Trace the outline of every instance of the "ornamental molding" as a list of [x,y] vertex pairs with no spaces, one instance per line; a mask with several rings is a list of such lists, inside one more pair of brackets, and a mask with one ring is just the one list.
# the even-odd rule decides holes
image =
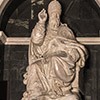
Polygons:
[[[5,45],[29,45],[29,43],[30,37],[7,37],[3,31],[0,31],[0,41]],[[83,44],[86,45],[100,45],[100,37],[79,37],[75,38],[78,39],[76,40]]]

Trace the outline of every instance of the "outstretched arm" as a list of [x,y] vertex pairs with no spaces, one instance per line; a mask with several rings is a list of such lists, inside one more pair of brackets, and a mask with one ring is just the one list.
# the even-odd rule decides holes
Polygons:
[[38,14],[38,18],[39,20],[35,26],[32,32],[32,34],[31,39],[33,43],[37,45],[41,45],[43,42],[45,34],[45,23],[47,19],[47,14],[45,9],[44,9]]

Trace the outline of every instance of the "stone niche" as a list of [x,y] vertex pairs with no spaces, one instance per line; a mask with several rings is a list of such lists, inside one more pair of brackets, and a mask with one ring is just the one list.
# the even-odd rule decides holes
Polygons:
[[[59,0],[62,6],[62,12],[61,21],[68,24],[69,27],[74,31],[76,36],[85,37],[89,36],[92,37],[96,36],[95,37],[99,36],[100,24],[100,11],[98,7],[93,0],[75,0],[77,1],[71,0]],[[13,0],[12,4],[9,5],[11,6],[7,6],[7,8],[4,13],[3,16],[0,27],[0,29],[5,31],[7,36],[13,36],[11,37],[18,36],[24,37],[26,36],[30,37],[31,33],[32,30],[37,21],[37,15],[42,8],[48,9],[47,8],[47,6],[51,0],[22,0],[19,2],[20,1],[14,2]],[[12,10],[13,8],[14,10],[14,11]]]
[[[22,76],[25,72],[25,70],[28,64],[28,45],[4,45],[0,44],[0,82],[4,83],[3,84],[2,86],[5,86],[3,85],[7,84],[7,90],[5,89],[7,92],[5,94],[7,98],[8,99],[3,98],[5,99],[2,98],[2,100],[20,100],[22,97],[23,92],[25,91],[25,87],[22,81],[23,81],[23,76]],[[76,33],[75,35],[79,37],[99,37],[100,33],[99,34],[100,26],[100,18],[97,12],[90,4],[87,0],[75,0],[77,1],[71,0],[57,0],[61,3],[63,12],[62,15],[62,22],[68,23],[68,26]],[[6,35],[10,37],[30,37],[32,28],[33,28],[37,20],[37,14],[43,7],[47,8],[47,6],[50,1],[51,0],[25,0],[25,2],[21,3],[12,14],[10,7],[9,9],[9,6],[6,10],[10,13],[11,11],[11,16],[10,16],[8,21],[6,25],[5,26],[5,22],[1,21],[3,22],[0,28],[2,30],[4,30]],[[100,77],[100,60],[99,62],[100,56],[100,45],[89,45],[90,44],[86,45],[86,49],[87,48],[89,53],[89,57],[84,68],[80,73],[80,78],[81,76],[80,82],[80,86],[83,100],[100,100]],[[5,15],[2,20],[8,18],[7,14],[5,11]],[[14,5],[13,2],[11,6],[13,10]],[[1,88],[0,90],[0,94],[2,92]],[[7,26],[6,27],[6,28],[3,27]],[[33,15],[34,13],[34,17]]]

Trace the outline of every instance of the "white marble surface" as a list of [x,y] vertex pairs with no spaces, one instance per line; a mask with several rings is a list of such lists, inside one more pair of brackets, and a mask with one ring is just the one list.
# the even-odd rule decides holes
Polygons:
[[95,0],[99,7],[100,7],[100,0]]
[[[5,32],[0,31],[0,40],[6,45],[29,45],[29,43],[30,37],[8,37],[3,33]],[[79,37],[75,38],[78,39],[76,40],[83,44],[88,45],[100,45],[100,37]]]
[[0,41],[5,44],[7,38],[3,31],[0,31]]
[[0,14],[1,14],[4,8],[9,1],[10,0],[0,0]]

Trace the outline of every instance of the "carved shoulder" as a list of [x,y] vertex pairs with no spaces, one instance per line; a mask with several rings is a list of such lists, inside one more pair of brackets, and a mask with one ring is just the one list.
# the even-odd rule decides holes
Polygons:
[[61,24],[58,31],[58,35],[64,37],[68,39],[75,39],[74,33],[72,31],[67,25],[68,24]]
[[77,51],[79,50],[72,48],[74,49],[71,49],[69,53],[72,61],[75,62],[77,62],[79,60],[80,56],[79,52]]
[[44,24],[42,24],[38,22],[34,28],[32,32],[31,39],[34,44],[41,45],[43,42],[45,34],[45,28]]

